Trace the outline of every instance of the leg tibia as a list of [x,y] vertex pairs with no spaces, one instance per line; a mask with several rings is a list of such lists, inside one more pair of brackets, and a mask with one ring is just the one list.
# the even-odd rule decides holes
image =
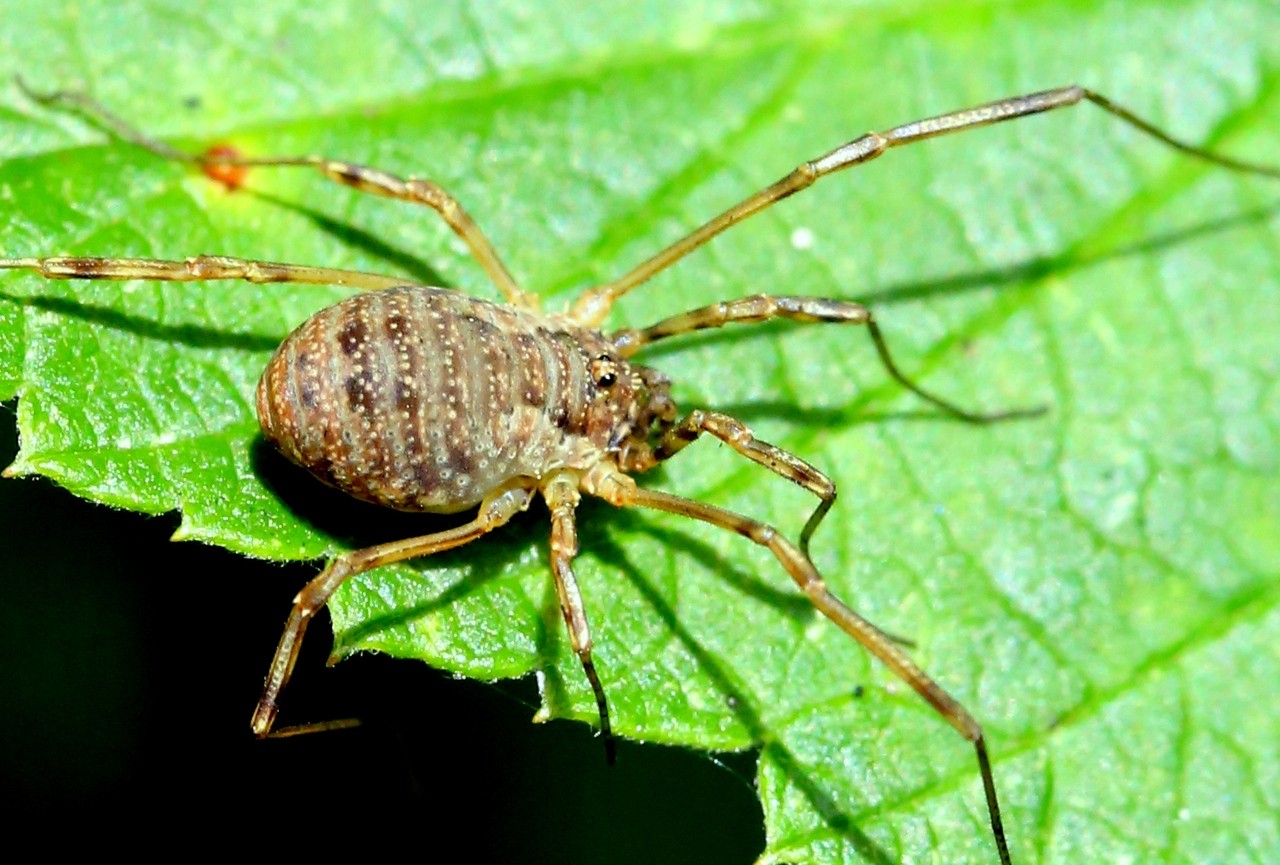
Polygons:
[[317,285],[335,285],[374,290],[404,285],[406,281],[402,278],[338,269],[305,266],[219,256],[198,256],[180,260],[77,257],[15,258],[0,259],[0,269],[29,270],[47,279],[88,280],[148,280],[180,282],[235,279],[255,283],[301,283]]
[[351,577],[383,565],[429,555],[463,545],[479,538],[508,521],[527,506],[533,494],[526,489],[514,488],[493,493],[481,506],[475,518],[462,526],[433,534],[391,542],[342,554],[299,592],[270,666],[262,695],[252,717],[251,726],[257,737],[269,736],[276,716],[278,699],[292,672],[308,624],[342,583]]

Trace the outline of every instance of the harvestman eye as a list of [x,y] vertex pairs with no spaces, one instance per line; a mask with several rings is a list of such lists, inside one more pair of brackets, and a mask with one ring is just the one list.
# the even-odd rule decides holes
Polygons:
[[[650,343],[699,330],[774,319],[864,326],[889,377],[950,416],[975,424],[1030,417],[1040,408],[980,414],[926,391],[900,371],[870,310],[855,302],[831,298],[758,294],[691,310],[639,329],[600,330],[616,301],[732,226],[833,173],[875,159],[893,147],[1088,102],[1172,148],[1234,171],[1278,178],[1280,169],[1226,157],[1178,140],[1101,95],[1075,85],[1009,98],[863,135],[790,171],[611,282],[585,290],[567,314],[542,314],[536,296],[524,292],[463,206],[435,183],[319,156],[242,158],[226,151],[195,155],[148,138],[79,92],[36,93],[18,82],[33,101],[83,113],[115,134],[162,157],[192,164],[215,176],[255,167],[308,167],[347,187],[432,208],[462,240],[508,302],[497,305],[446,289],[405,284],[402,278],[329,268],[212,256],[172,260],[64,257],[0,258],[0,269],[28,270],[49,279],[198,281],[225,279],[348,286],[366,291],[314,314],[280,345],[257,385],[257,412],[263,436],[295,463],[356,498],[405,511],[449,513],[470,510],[474,516],[456,528],[342,553],[298,593],[250,724],[258,737],[272,736],[279,698],[294,665],[307,625],[345,579],[377,567],[466,545],[507,523],[541,495],[550,510],[550,566],[572,646],[593,691],[609,760],[614,747],[604,687],[592,660],[592,635],[572,564],[578,552],[576,509],[582,492],[621,506],[657,509],[732,531],[767,549],[818,610],[899,676],[975,748],[996,854],[1002,865],[1011,861],[985,738],[977,721],[885,633],[832,594],[808,555],[809,540],[837,498],[834,482],[804,459],[756,438],[740,420],[712,410],[695,409],[679,417],[665,376],[630,359]],[[765,523],[721,508],[638,486],[633,478],[674,456],[704,433],[818,497],[796,544]],[[636,389],[595,399],[587,382],[602,390],[628,380]]]
[[600,388],[609,388],[616,384],[618,380],[615,361],[606,354],[602,354],[595,358],[591,366],[596,386]]

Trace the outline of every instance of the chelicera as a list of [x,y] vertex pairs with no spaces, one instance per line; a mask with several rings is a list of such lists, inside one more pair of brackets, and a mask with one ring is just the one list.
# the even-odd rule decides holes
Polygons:
[[[407,511],[472,514],[455,528],[347,552],[337,557],[297,595],[250,723],[258,737],[272,734],[280,693],[289,678],[307,625],[345,579],[373,568],[462,546],[503,526],[541,495],[550,511],[550,565],[570,641],[595,695],[603,738],[612,757],[609,709],[602,680],[594,665],[587,609],[572,568],[578,548],[575,512],[583,493],[622,507],[650,507],[740,534],[770,552],[818,610],[890,668],[974,746],[998,859],[1008,865],[1010,858],[986,742],[979,722],[913,661],[895,639],[865,619],[832,593],[808,555],[809,540],[836,500],[836,486],[827,475],[800,457],[758,439],[742,421],[708,408],[680,413],[665,375],[633,360],[647,345],[709,327],[773,320],[863,325],[889,376],[944,412],[969,423],[985,423],[1035,414],[1037,409],[985,414],[968,411],[923,389],[900,371],[870,310],[855,302],[834,298],[759,294],[694,309],[641,328],[601,329],[616,301],[727,229],[837,171],[867,162],[894,147],[1088,101],[1165,144],[1232,170],[1280,178],[1278,169],[1226,158],[1177,140],[1095,92],[1073,86],[1009,98],[864,135],[799,166],[609,283],[588,288],[566,313],[542,313],[537,298],[521,288],[464,207],[435,183],[323,157],[248,158],[220,149],[196,156],[142,135],[79,92],[26,93],[38,102],[82,111],[120,136],[163,157],[190,163],[221,179],[255,167],[306,166],[342,185],[434,209],[465,244],[507,301],[501,305],[442,288],[406,284],[402,278],[362,272],[214,256],[172,260],[66,257],[0,259],[0,269],[28,270],[47,278],[186,281],[227,279],[346,286],[363,291],[313,315],[281,344],[259,381],[256,402],[262,433],[281,453],[323,481],[364,501]],[[766,523],[724,509],[637,485],[634,477],[668,460],[705,433],[817,497],[818,503],[795,543]]]

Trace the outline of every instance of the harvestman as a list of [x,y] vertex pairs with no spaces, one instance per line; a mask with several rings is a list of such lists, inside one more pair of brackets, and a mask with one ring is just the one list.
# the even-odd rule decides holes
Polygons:
[[[507,300],[505,307],[443,289],[407,285],[400,277],[207,255],[181,261],[66,257],[0,259],[0,269],[31,270],[46,278],[187,281],[226,279],[347,286],[367,291],[316,314],[280,346],[258,386],[258,414],[265,436],[288,456],[324,480],[362,499],[409,511],[456,512],[479,506],[475,517],[457,528],[341,554],[297,595],[251,722],[257,736],[271,735],[279,694],[290,676],[307,624],[345,579],[378,566],[462,546],[503,525],[542,494],[551,513],[551,566],[570,640],[596,697],[603,737],[612,759],[612,738],[605,694],[591,659],[592,639],[571,563],[578,551],[575,512],[582,491],[620,507],[643,506],[691,518],[735,532],[770,551],[818,610],[902,678],[975,748],[999,861],[1011,863],[991,766],[980,724],[883,632],[832,595],[807,554],[810,538],[837,498],[835,485],[823,472],[796,456],[756,438],[742,422],[716,411],[694,410],[680,418],[665,376],[627,360],[652,342],[697,330],[773,319],[865,325],[888,375],[923,399],[967,423],[984,423],[1037,413],[1033,410],[976,415],[923,389],[900,372],[869,309],[854,302],[819,297],[755,295],[684,312],[641,329],[599,330],[617,300],[730,227],[807,187],[825,175],[870,161],[890,148],[1088,101],[1173,148],[1235,171],[1280,178],[1280,169],[1213,154],[1172,137],[1097,93],[1075,85],[1011,98],[863,135],[807,163],[717,216],[612,282],[587,289],[566,314],[541,314],[536,297],[523,291],[462,205],[434,183],[322,157],[244,158],[224,151],[193,155],[142,135],[80,92],[35,93],[19,83],[34,101],[80,111],[118,136],[163,157],[193,164],[212,174],[251,167],[306,166],[345,186],[434,209],[463,241]],[[820,500],[794,545],[769,525],[711,505],[636,486],[632,477],[672,457],[705,432],[814,495]],[[459,395],[464,388],[486,392],[489,403]]]

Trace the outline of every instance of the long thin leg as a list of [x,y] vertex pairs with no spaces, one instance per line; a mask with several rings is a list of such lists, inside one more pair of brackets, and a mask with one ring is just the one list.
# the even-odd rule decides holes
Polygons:
[[436,553],[466,544],[501,526],[527,507],[533,494],[525,488],[504,489],[490,495],[480,506],[477,515],[472,521],[452,529],[419,537],[396,541],[342,554],[299,592],[270,666],[262,695],[254,711],[251,724],[254,733],[260,738],[269,736],[278,709],[277,702],[281,691],[290,677],[308,624],[340,585],[348,578],[380,566]]
[[781,318],[807,323],[823,322],[865,325],[883,365],[892,378],[905,388],[954,417],[969,423],[982,424],[1040,415],[1046,410],[1042,407],[986,413],[971,412],[926,390],[902,373],[893,358],[881,331],[870,310],[856,302],[816,297],[755,295],[749,297],[720,303],[675,315],[643,329],[624,329],[611,334],[610,338],[624,357],[629,357],[644,346],[658,340],[702,329],[720,327],[727,324],[759,322]]
[[274,167],[297,166],[314,168],[331,180],[358,190],[432,208],[465,243],[474,257],[510,302],[528,309],[537,309],[537,296],[526,294],[518,285],[484,234],[458,201],[437,184],[427,179],[404,178],[366,166],[319,156],[246,158],[222,151],[206,154],[195,154],[180,150],[143,134],[84,93],[69,91],[42,93],[33,90],[19,77],[16,82],[29,98],[41,104],[64,108],[80,113],[103,126],[114,135],[164,158],[184,162],[204,168],[219,166],[246,167]]
[[605,748],[607,761],[611,764],[615,762],[616,751],[605,694],[591,657],[593,644],[585,608],[571,563],[578,553],[575,512],[579,499],[577,474],[561,473],[552,476],[543,486],[543,494],[551,511],[552,525],[550,548],[552,569],[561,609],[570,638],[570,644],[582,665],[595,697],[601,724],[601,735]]
[[737,223],[810,186],[821,177],[875,159],[888,149],[948,134],[1071,106],[1086,100],[1150,136],[1182,152],[1235,171],[1280,178],[1280,168],[1223,156],[1177,139],[1100,94],[1078,86],[1069,86],[1005,99],[904,124],[882,132],[869,132],[814,160],[803,163],[783,178],[741,201],[617,279],[586,292],[573,308],[576,319],[594,327],[602,323],[616,300]]
[[735,532],[770,551],[819,611],[862,645],[911,687],[966,739],[974,745],[984,789],[992,831],[1002,865],[1011,865],[992,771],[981,727],[968,711],[944,690],[893,643],[889,635],[862,617],[833,594],[811,561],[771,526],[720,508],[658,491],[639,488],[629,476],[616,472],[590,473],[584,480],[584,490],[620,507],[642,506],[689,517]]
[[808,549],[811,536],[837,498],[836,485],[822,472],[801,458],[772,444],[757,439],[749,428],[739,420],[723,413],[705,410],[694,410],[667,431],[642,463],[627,467],[628,471],[642,471],[670,458],[696,440],[704,432],[713,435],[742,455],[818,496],[820,503],[808,520],[801,534],[800,547],[805,556],[809,555]]
[[[812,535],[836,501],[837,491],[835,484],[829,477],[806,461],[783,449],[758,439],[746,425],[734,417],[716,411],[694,410],[664,434],[655,448],[647,455],[647,459],[625,467],[625,471],[644,471],[672,457],[698,438],[705,431],[727,444],[740,454],[815,494],[821,500],[801,531],[799,547],[806,559],[810,556],[809,546]],[[912,640],[900,636],[885,633],[893,642],[909,648],[915,646]]]
[[278,263],[221,256],[197,256],[182,260],[76,257],[23,258],[0,258],[0,270],[30,270],[47,279],[198,281],[226,279],[239,279],[254,283],[299,283],[346,286],[369,290],[377,290],[406,285],[403,278],[338,269]]

